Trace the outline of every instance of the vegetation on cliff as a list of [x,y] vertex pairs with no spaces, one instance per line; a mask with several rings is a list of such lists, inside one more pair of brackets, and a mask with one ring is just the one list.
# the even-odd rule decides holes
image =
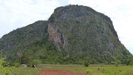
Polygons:
[[0,39],[0,46],[1,52],[3,57],[6,56],[8,61],[11,63],[17,62],[23,64],[29,64],[48,63],[65,64],[72,63],[77,64],[81,64],[85,62],[88,62],[92,64],[99,63],[103,63],[110,64],[116,61],[120,61],[120,62],[125,64],[127,59],[132,57],[128,50],[124,47],[119,40],[118,36],[113,26],[111,19],[105,15],[96,11],[89,7],[84,6],[72,5],[68,5],[70,6],[61,7],[57,8],[51,16],[48,21],[38,21],[25,27],[17,29],[4,36]]

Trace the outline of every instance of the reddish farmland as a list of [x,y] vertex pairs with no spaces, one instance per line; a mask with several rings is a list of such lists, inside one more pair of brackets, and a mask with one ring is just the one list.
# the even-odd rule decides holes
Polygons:
[[78,72],[74,72],[62,70],[46,70],[44,71],[43,71],[37,74],[32,74],[35,75],[89,75],[84,73]]

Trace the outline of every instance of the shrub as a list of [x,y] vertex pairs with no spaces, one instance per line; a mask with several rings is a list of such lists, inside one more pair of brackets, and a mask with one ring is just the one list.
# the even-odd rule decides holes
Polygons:
[[9,75],[9,73],[5,73],[5,75]]
[[89,66],[89,62],[85,62],[84,65],[86,67],[88,67]]
[[37,65],[42,63],[42,60],[38,59],[33,59],[32,64],[33,65]]
[[0,67],[4,67],[3,66],[2,64],[5,62],[3,57],[2,59],[1,57],[0,62]]
[[92,70],[90,69],[88,69],[85,71],[87,74],[92,72]]
[[7,61],[3,62],[2,66],[3,64],[3,67],[5,67],[9,66],[9,62],[5,62]]
[[20,63],[16,62],[14,62],[13,65],[15,67],[19,67],[20,65]]
[[116,67],[118,67],[120,63],[120,61],[117,61],[114,63]]

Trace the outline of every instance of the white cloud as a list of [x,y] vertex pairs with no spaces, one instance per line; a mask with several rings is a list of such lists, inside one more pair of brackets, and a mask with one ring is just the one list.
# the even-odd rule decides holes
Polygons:
[[1,25],[0,23],[1,28],[0,33],[1,31],[0,36],[0,37],[6,33],[10,32],[10,31],[19,27],[25,26],[29,24],[35,22],[33,21],[42,20],[47,20],[50,15],[52,14],[54,9],[58,6],[59,6],[59,4],[57,0],[0,0],[0,21]]

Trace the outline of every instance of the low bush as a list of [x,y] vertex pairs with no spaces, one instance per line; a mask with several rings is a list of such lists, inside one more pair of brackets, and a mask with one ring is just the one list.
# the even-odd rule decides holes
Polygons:
[[88,69],[85,71],[87,74],[92,72],[92,70],[90,69]]
[[84,65],[86,67],[88,67],[89,66],[89,62],[85,62]]

